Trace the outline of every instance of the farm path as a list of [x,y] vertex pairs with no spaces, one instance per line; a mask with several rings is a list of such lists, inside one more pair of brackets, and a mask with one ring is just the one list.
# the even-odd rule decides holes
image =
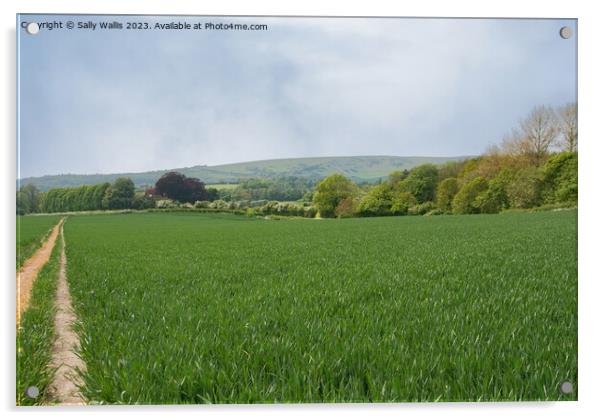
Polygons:
[[84,383],[79,373],[85,371],[86,367],[84,362],[76,353],[80,345],[79,337],[72,328],[76,318],[72,305],[66,273],[66,267],[67,263],[65,251],[65,237],[61,226],[62,247],[61,251],[59,275],[56,295],[55,338],[50,366],[56,369],[55,375],[49,389],[51,394],[59,404],[68,405],[85,405],[85,400],[78,388]]
[[61,219],[52,230],[48,238],[45,242],[22,266],[17,275],[17,299],[16,312],[17,328],[19,327],[21,315],[28,307],[33,284],[39,272],[48,261],[54,248],[56,241],[64,219]]

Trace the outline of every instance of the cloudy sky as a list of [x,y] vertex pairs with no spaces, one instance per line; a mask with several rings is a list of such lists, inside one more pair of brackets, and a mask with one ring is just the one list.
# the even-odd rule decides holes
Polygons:
[[576,37],[565,40],[558,35],[562,25],[577,29],[574,20],[410,19],[238,18],[55,16],[22,15],[20,21],[106,21],[164,23],[175,21],[194,23],[221,22],[268,24],[268,31],[200,31],[43,29],[34,37],[19,28],[19,177],[51,174],[128,172],[290,157],[378,155],[415,156],[451,156],[479,154],[498,141],[534,106],[544,104],[555,106],[576,100]]

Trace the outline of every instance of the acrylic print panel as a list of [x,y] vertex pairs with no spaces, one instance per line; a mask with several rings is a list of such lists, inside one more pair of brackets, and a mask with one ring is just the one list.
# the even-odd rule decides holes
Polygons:
[[18,405],[494,401],[577,400],[577,21],[572,19],[484,19],[47,15],[18,14],[17,335],[16,401]]

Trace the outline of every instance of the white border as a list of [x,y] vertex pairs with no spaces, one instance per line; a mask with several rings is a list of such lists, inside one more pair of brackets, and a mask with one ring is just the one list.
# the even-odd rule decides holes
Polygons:
[[[392,418],[408,415],[413,417],[458,419],[523,417],[553,419],[586,418],[600,411],[598,402],[602,379],[599,359],[602,352],[600,327],[602,276],[596,264],[600,251],[597,247],[600,234],[600,178],[597,166],[602,158],[601,141],[600,90],[602,25],[592,2],[507,0],[503,1],[446,0],[388,3],[380,0],[360,1],[351,0],[335,1],[316,0],[294,1],[233,1],[85,0],[19,0],[1,1],[2,49],[1,63],[3,100],[0,104],[4,140],[2,144],[2,187],[1,223],[2,241],[0,254],[3,268],[2,310],[3,326],[1,360],[4,365],[0,391],[3,412],[9,417],[27,418],[39,415],[49,419],[78,418],[85,414],[95,418],[108,415],[118,418],[140,414],[150,419],[161,418],[170,412],[189,417],[208,416],[258,418],[327,418],[338,414],[353,418],[372,416]],[[14,407],[15,361],[14,305],[15,217],[15,83],[15,16],[17,12],[46,13],[206,14],[391,16],[508,17],[579,18],[579,119],[581,136],[580,153],[579,256],[579,402],[565,403],[431,404],[226,406],[65,408],[19,409]]]

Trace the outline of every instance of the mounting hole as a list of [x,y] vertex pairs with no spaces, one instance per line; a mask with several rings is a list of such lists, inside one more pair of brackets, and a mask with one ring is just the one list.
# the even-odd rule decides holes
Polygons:
[[27,24],[26,29],[27,33],[31,34],[29,35],[34,35],[38,33],[40,29],[39,25],[35,22],[31,22]]
[[31,386],[27,388],[25,392],[26,396],[32,399],[36,399],[39,395],[39,389],[35,386]]
[[567,381],[566,381],[561,384],[560,389],[563,394],[569,394],[573,393],[573,385],[571,382]]
[[560,36],[564,39],[568,39],[572,36],[572,32],[573,32],[571,28],[567,26],[565,26],[561,28],[559,32]]

